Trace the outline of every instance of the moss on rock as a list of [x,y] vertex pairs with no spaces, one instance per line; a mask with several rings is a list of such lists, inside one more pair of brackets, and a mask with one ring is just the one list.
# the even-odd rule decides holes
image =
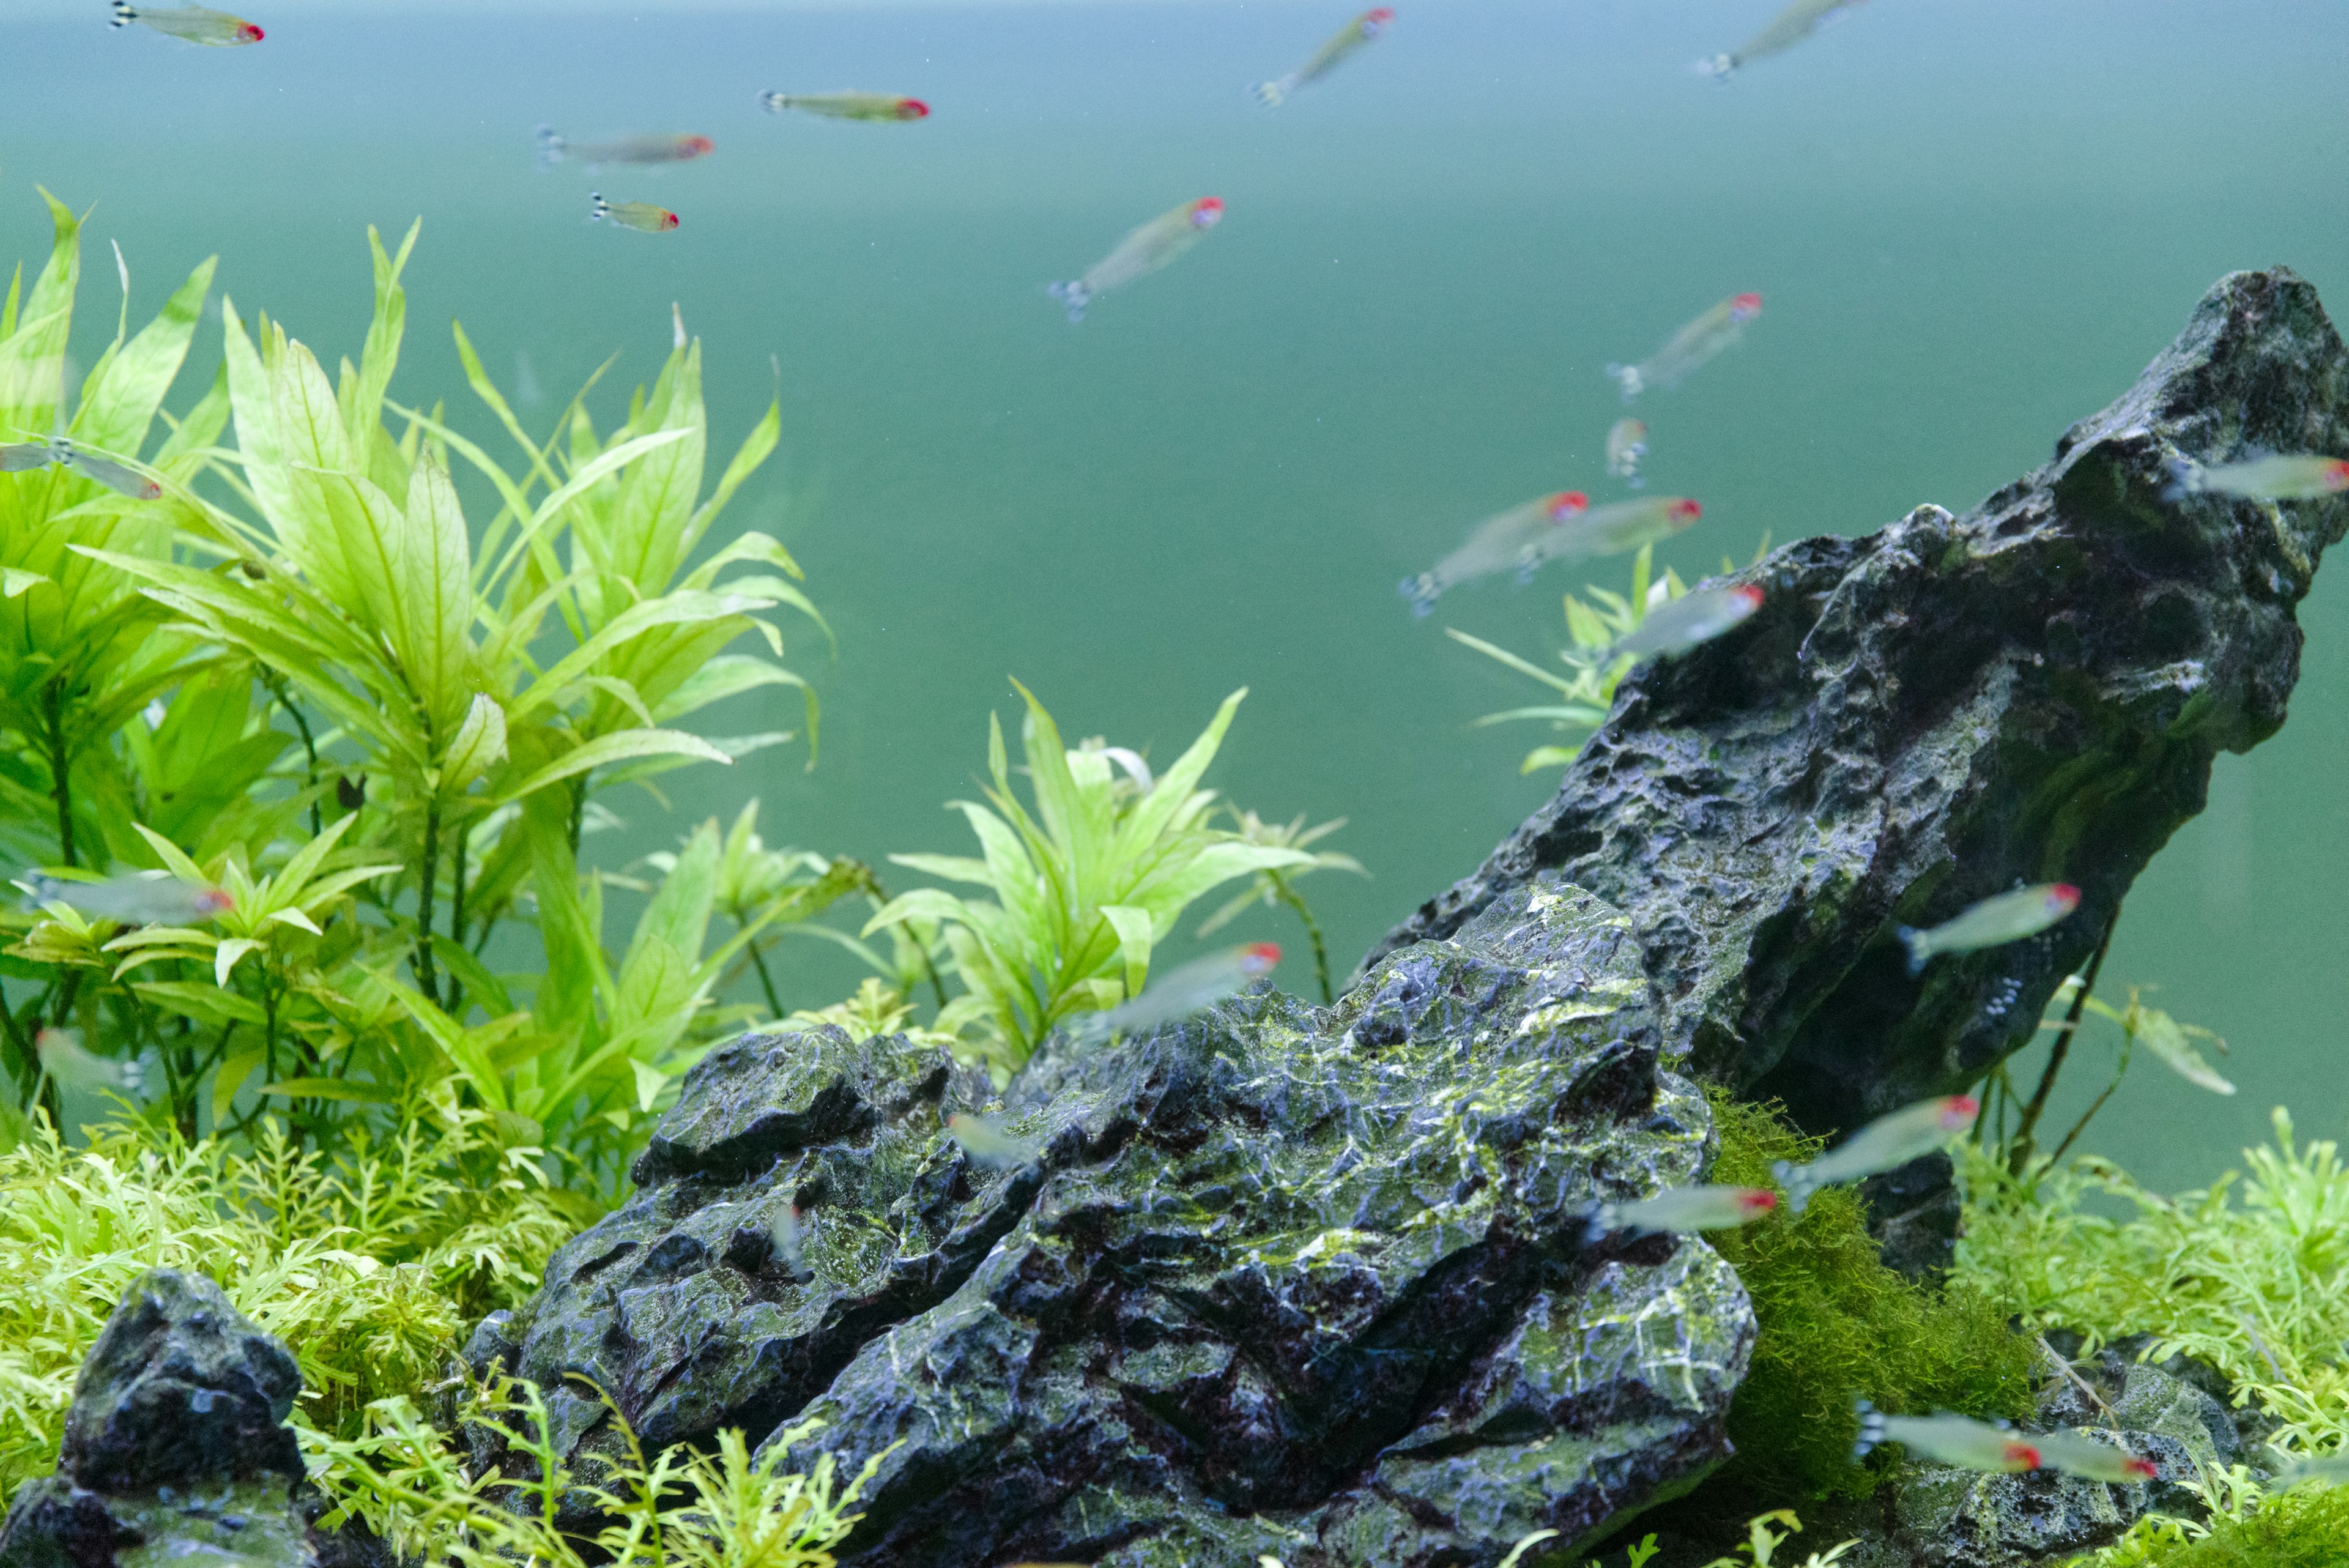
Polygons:
[[[1738,1231],[1713,1235],[1712,1242],[1734,1269],[1752,1299],[1759,1328],[1748,1375],[1734,1397],[1727,1428],[1738,1451],[1723,1479],[1775,1502],[1829,1494],[1863,1495],[1878,1479],[1847,1457],[1857,1428],[1851,1405],[1859,1397],[1897,1413],[1951,1408],[1976,1417],[2021,1417],[2031,1410],[2032,1348],[2010,1331],[1999,1308],[1986,1295],[1961,1285],[1941,1290],[1911,1282],[1881,1262],[1857,1191],[1834,1187],[1816,1193],[1798,1217],[1782,1211]],[[1742,1102],[1712,1090],[1719,1148],[1711,1180],[1767,1187],[1773,1160],[1807,1160],[1821,1146],[1797,1132],[1770,1106]]]

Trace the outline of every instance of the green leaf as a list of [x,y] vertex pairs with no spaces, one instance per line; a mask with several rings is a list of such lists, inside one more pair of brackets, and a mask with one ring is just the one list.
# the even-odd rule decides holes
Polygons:
[[467,529],[445,463],[429,446],[413,467],[402,526],[396,536],[390,562],[396,590],[386,625],[417,697],[439,722],[446,722],[462,711],[471,680],[472,660],[470,633],[475,607]]
[[215,271],[217,256],[199,265],[150,324],[123,348],[94,387],[87,387],[72,431],[77,439],[97,447],[135,455],[144,444],[156,410],[184,362]]
[[1123,971],[1124,991],[1127,996],[1138,996],[1145,985],[1153,950],[1154,923],[1150,910],[1133,907],[1105,904],[1098,912],[1116,933]]
[[399,1096],[393,1088],[367,1082],[318,1077],[295,1077],[264,1085],[257,1091],[262,1095],[290,1098],[310,1098],[383,1105],[396,1104]]
[[475,694],[459,730],[451,739],[442,762],[441,791],[445,797],[460,795],[468,785],[507,754],[508,738],[503,711],[487,692]]
[[234,1023],[264,1025],[267,1016],[259,1003],[234,992],[206,985],[177,981],[147,981],[137,983],[133,989],[143,997],[170,1011],[207,1024],[218,1026]]
[[673,755],[726,763],[732,761],[724,752],[688,732],[660,729],[630,729],[600,737],[574,749],[499,794],[492,805],[523,799],[560,781],[611,763],[635,757]]
[[238,1051],[228,1056],[218,1070],[212,1087],[212,1121],[216,1127],[227,1121],[233,1109],[234,1096],[254,1073],[262,1065],[267,1053],[264,1045],[255,1045]]

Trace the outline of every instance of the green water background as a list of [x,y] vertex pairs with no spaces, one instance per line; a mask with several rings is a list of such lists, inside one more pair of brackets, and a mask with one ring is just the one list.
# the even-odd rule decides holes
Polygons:
[[[721,524],[785,537],[842,639],[837,662],[809,635],[792,651],[825,701],[821,766],[794,751],[671,776],[678,819],[638,797],[597,855],[616,866],[756,794],[769,838],[864,857],[965,845],[941,801],[973,792],[989,708],[1010,714],[1009,673],[1039,691],[1067,729],[1173,755],[1235,686],[1252,692],[1211,782],[1268,815],[1337,815],[1375,879],[1309,882],[1342,970],[1392,920],[1468,870],[1555,785],[1515,771],[1536,730],[1467,728],[1532,688],[1442,637],[1449,624],[1541,659],[1561,640],[1557,596],[1584,574],[1464,589],[1414,623],[1393,591],[1485,513],[1565,484],[1609,495],[1599,444],[1620,408],[1603,373],[1733,289],[1763,291],[1766,312],[1743,346],[1639,410],[1652,427],[1651,491],[1699,496],[1705,520],[1664,556],[1692,576],[1771,538],[1869,531],[1926,500],[1960,509],[2047,457],[2057,432],[2121,392],[2222,272],[2286,262],[2349,310],[2349,8],[2326,0],[1880,0],[1717,89],[1685,67],[1757,29],[1777,0],[1421,0],[1345,71],[1266,115],[1241,88],[1297,63],[1348,14],[1344,3],[460,7],[250,1],[264,46],[210,51],[102,25],[101,0],[21,0],[0,22],[0,259],[46,250],[36,180],[93,215],[77,354],[90,361],[115,314],[107,240],[122,244],[140,318],[207,253],[243,312],[265,307],[327,357],[356,350],[366,319],[365,224],[426,227],[409,274],[409,339],[394,396],[470,410],[444,324],[460,315],[510,390],[523,354],[554,409],[608,354],[620,359],[595,403],[605,423],[667,350],[671,301],[705,342],[716,445],[730,451],[782,376],[783,448]],[[2349,568],[2335,565],[2301,610],[2310,640],[2290,726],[2251,756],[2220,760],[2207,815],[2180,833],[2131,894],[2106,972],[2231,1040],[2232,1100],[2140,1067],[2088,1141],[2161,1185],[2208,1179],[2287,1102],[2307,1133],[2344,1125],[2342,889],[2349,884]],[[1228,218],[1192,256],[1068,326],[1043,293],[1146,216],[1213,192]],[[543,119],[578,138],[639,130],[709,133],[716,156],[664,171],[533,170],[530,128]],[[918,94],[936,111],[918,126],[848,127],[761,114],[756,91],[846,87]],[[587,223],[588,189],[677,208],[683,228],[657,239]],[[793,1003],[831,1001],[855,972],[807,945],[792,971]],[[771,693],[710,714],[713,733],[792,724],[792,705]],[[2113,1056],[2109,1033],[2090,1041],[2051,1121],[2086,1103]],[[212,331],[175,402],[183,407],[218,360]],[[1294,940],[1284,917],[1262,914],[1233,934]]]

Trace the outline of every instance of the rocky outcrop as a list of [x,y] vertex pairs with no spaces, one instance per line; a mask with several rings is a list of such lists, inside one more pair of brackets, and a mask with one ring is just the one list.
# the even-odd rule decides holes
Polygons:
[[253,1568],[312,1568],[367,1561],[357,1542],[315,1536],[310,1526],[322,1511],[286,1421],[302,1382],[293,1356],[283,1345],[244,1319],[210,1279],[159,1268],[136,1282],[108,1321],[82,1369],[67,1418],[58,1473],[20,1488],[0,1532],[0,1568],[157,1568],[188,1559],[249,1564]]
[[[740,1041],[697,1066],[637,1169],[637,1194],[554,1257],[539,1297],[474,1338],[476,1367],[511,1367],[546,1388],[566,1449],[609,1452],[616,1408],[650,1445],[820,1420],[793,1450],[874,1469],[850,1564],[964,1568],[1023,1558],[1138,1568],[1279,1559],[1293,1568],[1489,1568],[1536,1529],[1570,1551],[1702,1479],[1724,1454],[1723,1414],[1744,1367],[1754,1320],[1736,1280],[1702,1240],[1590,1235],[1590,1205],[1702,1176],[1712,1135],[1696,1074],[1780,1098],[1820,1131],[1970,1080],[2028,1035],[2056,981],[2096,947],[2136,872],[2200,802],[2213,753],[2252,744],[2280,724],[2298,664],[2293,607],[2349,519],[2349,498],[2284,506],[2163,497],[2167,463],[2270,448],[2349,451],[2343,350],[2306,285],[2282,272],[2227,278],[2127,399],[2064,435],[2054,462],[1961,517],[1927,506],[1874,536],[1789,545],[1747,572],[1769,599],[1736,634],[1642,672],[1548,805],[1479,872],[1402,929],[1330,1010],[1262,992],[1100,1051],[1050,1044],[1002,1096],[935,1052],[828,1031]],[[1905,972],[1893,928],[1930,923],[2017,881],[2062,877],[2086,890],[2080,912],[2040,939]],[[1880,1184],[1915,1270],[1929,1271],[1951,1215],[1931,1171]],[[941,1129],[957,1108],[999,1116],[1036,1153],[1006,1169],[975,1165]],[[784,1211],[797,1210],[796,1258],[774,1240]]]
[[[1636,673],[1551,800],[1468,877],[1394,930],[1379,953],[1451,934],[1506,890],[1547,869],[1621,908],[1630,919],[1671,1062],[1785,1105],[1806,1130],[1829,1134],[1918,1098],[1962,1087],[2031,1035],[2052,988],[2094,952],[2148,857],[2202,805],[2215,753],[2246,750],[2278,729],[2298,672],[2302,635],[2293,615],[2324,549],[2349,530],[2349,494],[2286,504],[2167,494],[2173,461],[2220,463],[2264,452],[2349,452],[2349,361],[2311,286],[2282,268],[2225,277],[2126,397],[2063,434],[2051,462],[1959,516],[1929,505],[1875,535],[1791,544],[1738,576],[1765,589],[1763,609],[1734,635]],[[1929,926],[2011,886],[2053,879],[2085,890],[2078,912],[2038,940],[1906,971],[1895,927]]]

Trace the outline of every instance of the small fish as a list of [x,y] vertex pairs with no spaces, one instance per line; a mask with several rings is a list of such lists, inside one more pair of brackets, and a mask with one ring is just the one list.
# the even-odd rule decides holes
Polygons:
[[1008,1133],[997,1123],[987,1118],[958,1112],[947,1116],[945,1127],[971,1164],[987,1168],[1006,1168],[1027,1164],[1037,1158],[1038,1145]]
[[546,167],[567,161],[593,166],[606,164],[654,164],[688,161],[710,154],[715,143],[709,136],[695,134],[652,134],[627,136],[599,143],[574,145],[546,125],[536,127],[540,162]]
[[1617,380],[1627,403],[1649,388],[1671,389],[1695,369],[1740,340],[1745,325],[1762,313],[1762,296],[1746,291],[1728,297],[1680,329],[1647,359],[1636,365],[1609,364],[1606,373]]
[[2034,1435],[2029,1440],[2039,1451],[2041,1467],[2093,1480],[2123,1483],[2157,1479],[2158,1469],[2152,1460],[2079,1431],[2062,1430]]
[[680,220],[675,213],[651,203],[637,202],[609,202],[598,193],[591,192],[591,220],[608,220],[620,226],[650,234],[672,232],[678,227]]
[[1465,543],[1440,561],[1433,570],[1402,581],[1398,590],[1412,606],[1415,616],[1425,617],[1443,593],[1468,580],[1506,569],[1528,576],[1540,560],[1537,545],[1546,533],[1589,514],[1589,497],[1581,491],[1554,493],[1522,504],[1476,524]]
[[1695,589],[1648,613],[1638,626],[1607,650],[1608,659],[1629,654],[1641,659],[1684,650],[1730,631],[1758,610],[1764,599],[1760,587],[1746,585],[1733,587]]
[[1609,471],[1632,487],[1644,487],[1645,481],[1639,472],[1640,462],[1649,450],[1647,443],[1648,426],[1637,418],[1627,417],[1616,421],[1606,436],[1606,461]]
[[1952,1095],[1923,1101],[1876,1119],[1816,1160],[1799,1168],[1783,1160],[1773,1163],[1773,1175],[1787,1191],[1790,1211],[1802,1213],[1810,1195],[1821,1187],[1849,1182],[1899,1167],[1939,1149],[1966,1132],[1979,1112],[1979,1102],[1970,1095]]
[[1938,953],[1973,951],[2023,940],[2045,930],[2070,915],[2080,902],[2080,889],[2070,884],[2054,883],[2036,885],[1983,899],[1940,924],[1926,929],[1899,926],[1897,932],[1909,950],[1909,971],[1916,975]]
[[2007,1428],[1949,1413],[1922,1417],[1887,1416],[1863,1399],[1854,1404],[1860,1419],[1860,1431],[1852,1451],[1854,1461],[1863,1458],[1880,1443],[1898,1442],[1911,1452],[1948,1464],[1989,1472],[2019,1472],[2041,1468],[2041,1456],[2036,1438],[2016,1434]]
[[2173,481],[2164,497],[2174,502],[2189,494],[2209,493],[2267,501],[2311,499],[2349,491],[2349,461],[2313,454],[2270,456],[2208,468],[2180,458],[2168,465]]
[[1256,84],[1252,89],[1258,101],[1267,109],[1277,107],[1299,88],[1321,78],[1358,49],[1379,37],[1393,20],[1394,11],[1381,5],[1361,14],[1333,36],[1300,67],[1276,80]]
[[1206,197],[1182,204],[1130,232],[1111,253],[1076,280],[1049,285],[1049,293],[1065,306],[1071,323],[1081,321],[1086,306],[1100,294],[1160,270],[1180,256],[1222,220],[1225,204],[1219,197]]
[[161,493],[160,484],[122,464],[81,451],[65,437],[55,437],[48,444],[52,461],[129,498],[144,501],[158,499]]
[[136,22],[159,32],[201,45],[223,47],[259,43],[265,36],[260,26],[231,15],[190,4],[168,11],[133,6],[128,0],[113,0],[111,26],[119,29]]
[[2279,1492],[2302,1484],[2313,1483],[2327,1486],[2349,1485],[2349,1449],[2321,1456],[2288,1456],[2271,1448],[2269,1452],[2282,1458],[2284,1461],[2274,1476],[2271,1490]]
[[1702,514],[1700,503],[1686,497],[1652,497],[1614,503],[1590,510],[1588,514],[1547,531],[1535,542],[1533,561],[1521,576],[1529,576],[1530,566],[1551,560],[1576,560],[1618,554],[1666,539],[1686,529]]
[[911,97],[858,92],[794,95],[771,91],[760,94],[760,103],[771,113],[796,111],[829,118],[870,122],[908,122],[926,118],[931,111],[926,101]]
[[213,917],[232,907],[233,899],[222,888],[192,886],[162,874],[120,876],[98,882],[68,881],[36,872],[23,882],[30,890],[29,908],[51,903],[67,905],[86,916],[112,919],[127,925],[182,925]]
[[138,1092],[143,1077],[139,1064],[112,1061],[89,1053],[82,1044],[80,1031],[67,1028],[44,1028],[36,1034],[34,1044],[42,1072],[64,1087],[84,1093]]
[[1768,1189],[1723,1185],[1700,1185],[1669,1189],[1654,1197],[1625,1204],[1603,1204],[1594,1213],[1587,1230],[1590,1239],[1617,1229],[1680,1233],[1734,1228],[1753,1221],[1776,1209],[1778,1197]]
[[1141,994],[1114,1008],[1072,1018],[1067,1026],[1071,1036],[1081,1044],[1096,1043],[1119,1031],[1136,1031],[1183,1019],[1238,993],[1256,980],[1270,972],[1280,960],[1281,949],[1272,942],[1256,942],[1230,949],[1179,966],[1147,985]]
[[1719,54],[1695,63],[1695,70],[1724,84],[1736,70],[1757,59],[1781,52],[1809,37],[1820,26],[1863,0],[1794,0],[1760,32],[1731,53]]
[[48,442],[0,444],[0,472],[28,472],[56,462]]
[[792,1278],[797,1282],[804,1283],[813,1279],[813,1272],[805,1265],[803,1249],[811,1226],[797,1203],[787,1203],[775,1216],[771,1228],[771,1238],[777,1252],[783,1260]]

